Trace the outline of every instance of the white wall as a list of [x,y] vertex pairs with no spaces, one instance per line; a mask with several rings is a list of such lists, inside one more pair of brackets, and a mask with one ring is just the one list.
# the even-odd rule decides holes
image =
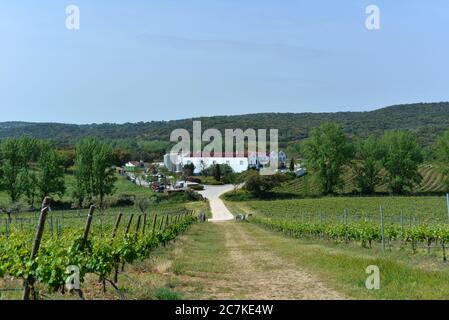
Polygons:
[[[199,174],[203,168],[207,168],[214,164],[228,164],[232,168],[234,172],[239,173],[244,171],[248,169],[248,159],[244,157],[206,157],[202,158],[196,157],[182,157],[182,166],[191,163],[195,166],[194,174]],[[203,166],[201,162],[201,161],[203,161]]]

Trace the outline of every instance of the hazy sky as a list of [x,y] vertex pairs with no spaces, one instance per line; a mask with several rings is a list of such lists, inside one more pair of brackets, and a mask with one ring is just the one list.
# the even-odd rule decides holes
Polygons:
[[[43,0],[37,1],[15,0],[0,2],[0,120],[47,121],[78,123],[143,121],[188,118],[197,116],[269,112],[305,112],[370,110],[392,104],[449,100],[449,0],[343,0],[165,0],[151,1],[77,0],[67,1]],[[379,5],[381,12],[381,30],[370,31],[365,28],[365,7],[370,4]],[[66,5],[77,4],[81,10],[80,31],[71,31],[65,28]]]

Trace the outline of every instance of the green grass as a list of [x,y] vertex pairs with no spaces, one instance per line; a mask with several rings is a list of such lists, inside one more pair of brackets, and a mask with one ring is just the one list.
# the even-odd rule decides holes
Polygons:
[[[440,250],[432,249],[429,254],[424,248],[418,250],[418,254],[413,255],[408,247],[396,246],[383,253],[377,243],[370,249],[362,248],[358,242],[348,244],[316,239],[294,239],[273,231],[264,229],[257,225],[249,223],[246,228],[248,233],[264,242],[265,247],[317,275],[331,286],[353,298],[362,299],[449,299],[449,274],[448,263],[442,261]],[[304,219],[316,219],[318,212],[341,212],[346,208],[351,216],[357,212],[370,213],[373,217],[378,218],[377,207],[382,204],[391,219],[397,220],[401,210],[406,214],[411,214],[422,221],[431,220],[439,220],[443,223],[448,223],[446,201],[445,197],[322,197],[324,198],[290,200],[227,202],[228,207],[235,213],[244,212],[252,212],[266,217],[284,219],[302,219],[302,212],[306,213]],[[365,270],[370,265],[379,266],[381,275],[381,290],[367,290],[365,286],[366,275]]]
[[[369,250],[350,245],[322,244],[288,238],[263,229],[255,225],[247,224],[246,230],[248,234],[263,241],[264,245],[283,257],[308,270],[339,291],[345,293],[350,297],[360,299],[449,299],[449,271],[446,263],[438,262],[419,255],[414,256],[398,251],[383,253],[378,250]],[[370,265],[377,265],[380,270],[380,290],[366,290],[365,281],[368,275],[365,270]]]
[[209,223],[196,223],[183,236],[165,247],[156,248],[149,259],[126,267],[125,272],[119,275],[119,284],[121,289],[126,292],[126,299],[143,299],[168,300],[191,299],[212,299],[208,292],[212,287],[215,279],[228,270],[227,260],[228,256],[223,235],[219,226]]
[[[277,270],[271,270],[269,265],[259,265],[255,259],[261,250],[266,251],[278,258],[275,263],[277,268],[296,269],[310,273],[326,286],[339,292],[349,299],[449,299],[449,270],[446,263],[426,256],[418,255],[412,256],[400,250],[382,252],[378,249],[363,249],[357,246],[328,243],[318,243],[290,238],[249,223],[228,222],[223,224],[204,223],[193,226],[183,238],[166,248],[159,248],[153,254],[153,258],[129,269],[121,283],[127,289],[127,298],[154,298],[154,290],[149,288],[168,288],[188,299],[212,299],[225,296],[234,299],[241,297],[249,299],[255,295],[254,288],[259,286],[259,292],[263,293],[266,289],[255,280],[262,278],[270,283],[271,288],[276,286],[277,278],[270,279],[270,273],[277,274]],[[377,265],[380,270],[380,290],[368,290],[365,286],[365,281],[368,276],[365,270],[369,265]],[[254,272],[247,281],[250,287],[236,285],[243,272],[238,268],[245,268],[248,262]],[[225,232],[230,228],[238,240],[247,239],[238,246],[227,246]],[[244,260],[239,261],[243,265],[236,265],[237,261],[230,259],[230,253],[240,251]],[[301,283],[292,283],[292,286],[301,287]]]
[[181,300],[183,295],[178,292],[176,292],[169,288],[164,287],[160,287],[155,289],[153,294],[154,300]]

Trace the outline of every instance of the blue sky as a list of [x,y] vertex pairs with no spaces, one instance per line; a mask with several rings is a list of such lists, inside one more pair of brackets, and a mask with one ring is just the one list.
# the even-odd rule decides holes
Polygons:
[[[16,0],[0,2],[0,121],[43,121],[76,123],[125,122],[178,119],[200,116],[269,112],[322,112],[370,110],[393,104],[449,100],[449,2],[445,0],[370,0],[313,0],[169,0],[149,1],[79,0],[65,1],[45,0],[35,1]],[[81,11],[81,30],[71,32],[65,28],[65,6],[77,4]],[[365,28],[365,7],[370,4],[379,5],[381,12],[381,30],[370,31]]]

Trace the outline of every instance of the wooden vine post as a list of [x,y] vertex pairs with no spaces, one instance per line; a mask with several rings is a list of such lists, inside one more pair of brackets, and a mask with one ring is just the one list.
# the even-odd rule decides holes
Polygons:
[[155,229],[157,221],[157,214],[155,214],[153,220],[152,228],[152,232],[151,236],[153,237],[155,233]]
[[142,215],[139,215],[137,221],[135,232],[136,237],[137,236],[140,229],[141,221],[141,219]]
[[384,219],[383,210],[382,206],[380,206],[379,211],[380,215],[380,219],[381,235],[381,247],[382,251],[385,251],[385,247],[384,230]]
[[159,224],[159,226],[158,231],[161,232],[162,231],[162,227],[164,220],[164,216],[162,216],[162,218]]
[[[50,197],[45,197],[43,201],[37,229],[35,237],[31,254],[31,260],[35,259],[39,250],[40,245],[44,231],[47,215],[50,209]],[[34,285],[35,280],[34,277],[29,276],[24,282],[23,300],[29,300],[31,291],[33,291],[33,298],[35,298]]]
[[[129,233],[132,223],[132,222],[134,215],[135,214],[131,214],[129,218],[128,223],[126,227],[125,234],[124,236],[126,237]],[[125,263],[126,262],[122,262],[122,265],[121,270],[124,271]]]
[[145,235],[147,222],[147,216],[146,212],[143,216],[143,224],[142,231],[142,235]]
[[83,238],[81,246],[81,249],[84,249],[85,244],[86,245],[92,222],[93,216],[93,214],[95,210],[95,206],[91,204],[87,218],[86,223],[83,234]]
[[117,217],[113,230],[111,238],[111,243],[112,243],[115,237],[120,223],[122,218],[123,214],[120,212]]
[[[117,232],[119,226],[123,215],[124,214],[120,212],[117,217],[113,230],[111,240],[111,245],[112,245]],[[114,275],[114,283],[116,283],[118,282],[118,278],[119,260],[117,260],[116,262],[115,260]]]
[[125,237],[128,234],[131,227],[132,222],[134,214],[131,214],[129,218],[127,226],[125,232]]

